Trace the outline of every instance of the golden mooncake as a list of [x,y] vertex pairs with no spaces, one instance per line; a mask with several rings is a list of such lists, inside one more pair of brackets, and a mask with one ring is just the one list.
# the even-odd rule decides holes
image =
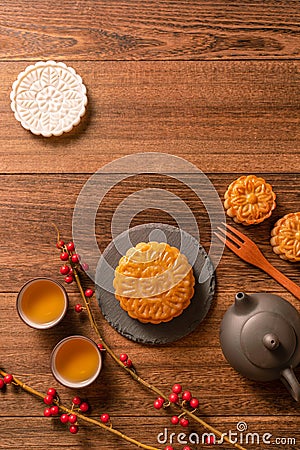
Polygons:
[[120,260],[118,265],[115,270],[115,275],[113,283],[116,298],[120,303],[121,308],[127,312],[129,316],[143,323],[147,323],[158,324],[163,322],[167,322],[180,315],[184,309],[188,307],[194,294],[194,287],[195,281],[192,268],[187,259],[178,249],[165,243],[151,242],[147,243],[141,242],[134,247],[130,248]]
[[290,213],[284,216],[276,222],[272,231],[271,232],[271,244],[275,253],[279,255],[282,259],[291,261],[292,262],[300,262],[300,212],[295,213]]
[[271,185],[266,182],[263,178],[252,175],[248,175],[246,176],[242,176],[230,184],[225,194],[225,199],[224,206],[228,216],[232,217],[235,222],[245,225],[251,225],[260,223],[269,217],[276,206],[276,196]]

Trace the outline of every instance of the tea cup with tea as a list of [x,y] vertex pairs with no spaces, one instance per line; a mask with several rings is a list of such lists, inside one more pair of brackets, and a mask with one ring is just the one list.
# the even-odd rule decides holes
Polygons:
[[81,388],[87,386],[96,380],[102,368],[102,360],[100,350],[94,341],[82,335],[75,335],[64,338],[54,348],[51,355],[51,359],[50,363],[52,372],[55,378],[64,386],[72,388]]
[[37,329],[47,329],[56,325],[62,320],[66,313],[68,306],[68,297],[65,289],[61,284],[49,278],[43,277],[35,278],[25,283],[19,292],[17,298],[17,310],[21,319],[28,325]]

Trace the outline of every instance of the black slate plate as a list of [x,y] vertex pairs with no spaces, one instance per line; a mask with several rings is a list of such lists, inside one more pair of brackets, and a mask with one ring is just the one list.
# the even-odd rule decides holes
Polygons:
[[[96,295],[103,314],[107,321],[122,335],[136,342],[156,345],[169,343],[177,340],[191,333],[201,322],[207,314],[213,299],[215,288],[215,275],[212,262],[203,248],[196,239],[186,232],[169,225],[157,223],[151,223],[131,228],[122,233],[107,246],[98,263],[96,274]],[[194,295],[188,308],[185,309],[181,315],[166,323],[156,324],[144,324],[130,317],[120,306],[114,295],[113,281],[114,277],[114,270],[118,264],[119,260],[129,248],[140,242],[156,241],[161,242],[166,242],[170,245],[178,248],[188,259],[193,268],[196,282]]]

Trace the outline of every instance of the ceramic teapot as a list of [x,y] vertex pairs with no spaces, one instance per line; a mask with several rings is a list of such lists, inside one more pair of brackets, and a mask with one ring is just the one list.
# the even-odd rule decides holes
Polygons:
[[280,378],[294,399],[299,402],[300,396],[300,385],[293,370],[300,362],[300,316],[297,310],[287,301],[276,295],[265,293],[258,293],[250,295],[240,292],[235,295],[235,302],[226,312],[221,323],[220,338],[223,354],[231,366],[247,378],[258,381],[270,381]]

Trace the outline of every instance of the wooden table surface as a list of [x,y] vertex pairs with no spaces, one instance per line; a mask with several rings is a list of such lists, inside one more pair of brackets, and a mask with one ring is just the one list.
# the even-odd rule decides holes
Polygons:
[[[300,84],[300,10],[298,1],[233,1],[147,0],[121,1],[91,0],[52,2],[41,0],[0,1],[0,74],[1,84],[0,107],[0,209],[0,343],[1,367],[44,393],[50,385],[57,388],[64,403],[70,402],[74,392],[57,384],[49,371],[49,357],[54,344],[67,335],[77,333],[94,337],[85,315],[75,314],[73,307],[80,299],[75,285],[68,286],[70,309],[61,325],[43,332],[28,328],[18,317],[15,306],[17,292],[28,279],[41,275],[61,281],[59,254],[55,246],[56,234],[50,223],[55,222],[66,240],[71,239],[73,209],[81,189],[91,175],[106,164],[123,156],[148,152],[159,152],[181,157],[192,163],[207,175],[222,198],[229,183],[242,174],[254,173],[263,176],[272,184],[277,195],[277,207],[270,219],[258,226],[242,230],[255,240],[269,260],[295,282],[299,284],[299,265],[282,261],[273,253],[269,243],[270,231],[276,220],[288,212],[299,211],[300,169],[300,134],[299,130]],[[249,432],[272,434],[273,448],[300,449],[300,424],[299,405],[289,396],[281,382],[257,383],[239,376],[223,358],[218,338],[221,319],[238,291],[254,292],[265,291],[280,294],[300,310],[299,302],[265,274],[241,261],[226,249],[217,270],[217,289],[213,306],[204,322],[190,335],[177,342],[161,347],[141,346],[119,335],[103,318],[95,302],[92,306],[104,336],[116,353],[127,352],[140,375],[167,393],[174,382],[180,382],[200,398],[200,417],[223,432],[236,431],[238,421],[246,422]],[[48,59],[62,61],[76,69],[87,86],[89,102],[87,112],[81,123],[71,133],[55,138],[36,137],[21,127],[11,111],[9,96],[12,84],[20,71],[33,62]],[[59,421],[43,417],[44,403],[22,391],[10,387],[0,394],[0,448],[13,450],[42,449],[134,449],[133,445],[91,425],[81,423],[79,434],[71,435]],[[79,393],[91,403],[91,417],[97,418],[105,411],[111,415],[114,427],[146,444],[163,449],[164,445],[157,443],[157,436],[167,428],[169,433],[194,432],[200,435],[206,430],[194,423],[186,430],[169,425],[170,411],[156,411],[153,407],[154,396],[135,382],[106,355],[103,370],[97,382]],[[117,206],[135,191],[151,187],[168,190],[181,198],[195,215],[201,235],[201,244],[209,251],[211,237],[208,215],[203,205],[187,185],[162,175],[160,167],[157,174],[132,176],[113,188],[104,198],[95,222],[99,247],[103,250],[111,240],[111,222]],[[132,225],[156,221],[175,224],[168,211],[149,209],[145,209],[133,218]],[[266,444],[248,444],[246,448],[272,448]],[[217,448],[199,444],[190,448]],[[175,450],[184,446],[174,443]],[[84,286],[92,286],[86,278]]]

